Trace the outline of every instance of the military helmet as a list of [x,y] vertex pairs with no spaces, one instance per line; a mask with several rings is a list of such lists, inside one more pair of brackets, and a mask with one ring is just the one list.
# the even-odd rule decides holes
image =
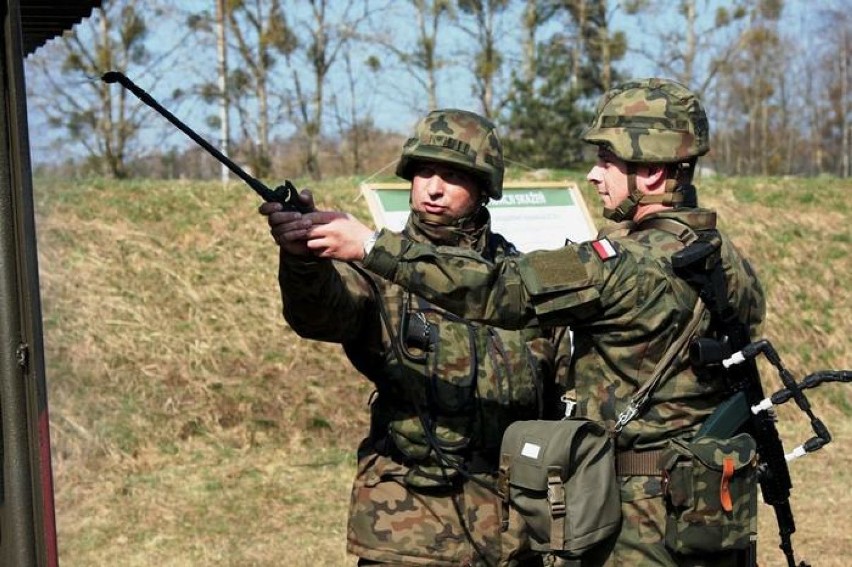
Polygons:
[[709,150],[709,126],[705,112],[697,96],[682,84],[668,79],[650,78],[623,83],[609,90],[601,99],[590,127],[581,136],[585,142],[605,147],[625,162],[650,163],[674,163],[691,159],[706,154]]
[[440,109],[431,112],[417,124],[414,135],[404,145],[396,171],[396,175],[410,181],[413,177],[414,165],[419,161],[429,161],[449,164],[473,174],[483,182],[484,192],[493,199],[501,199],[504,168],[501,144],[497,136],[495,125],[483,117],[468,111],[453,109]]

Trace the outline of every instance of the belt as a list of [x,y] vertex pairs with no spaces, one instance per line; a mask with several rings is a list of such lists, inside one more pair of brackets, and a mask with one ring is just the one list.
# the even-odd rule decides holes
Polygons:
[[659,460],[664,450],[659,450],[637,451],[628,450],[616,453],[616,472],[617,476],[663,476],[659,464]]

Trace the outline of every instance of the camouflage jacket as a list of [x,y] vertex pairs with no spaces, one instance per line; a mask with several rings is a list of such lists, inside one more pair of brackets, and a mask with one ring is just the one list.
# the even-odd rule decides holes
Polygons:
[[[652,219],[669,219],[695,230],[715,228],[715,211],[690,207],[655,214],[619,234],[550,251],[539,251],[493,263],[467,250],[429,247],[383,231],[365,262],[364,267],[399,284],[457,314],[475,321],[518,329],[530,324],[570,326],[574,334],[574,355],[569,374],[576,387],[580,415],[612,424],[636,391],[654,372],[656,365],[689,322],[699,299],[696,291],[672,271],[670,256],[684,246],[676,235],[653,226]],[[620,449],[658,448],[670,437],[690,437],[725,395],[721,379],[700,379],[690,366],[684,352],[678,353],[667,370],[667,377],[656,389],[645,412],[628,424],[619,437]],[[729,290],[729,300],[741,320],[753,328],[764,320],[764,294],[753,270],[728,239],[722,236],[721,256]],[[708,333],[710,315],[705,309],[696,331],[699,336]]]
[[[463,320],[397,286],[375,277],[354,264],[282,256],[279,277],[286,319],[300,337],[342,343],[353,365],[376,385],[377,394],[371,404],[371,432],[359,450],[359,470],[353,491],[349,528],[349,549],[356,555],[378,561],[422,560],[428,556],[431,565],[457,565],[473,553],[464,533],[468,530],[493,559],[500,555],[499,521],[484,511],[498,506],[496,497],[479,488],[491,503],[474,500],[465,488],[466,517],[477,517],[489,528],[482,534],[476,526],[458,526],[458,512],[442,498],[432,499],[418,488],[442,489],[459,486],[459,467],[477,474],[495,472],[503,430],[514,420],[541,418],[546,403],[559,400],[553,385],[557,353],[552,340],[536,326],[510,331]],[[518,254],[511,243],[491,232],[487,209],[475,224],[461,231],[428,227],[411,216],[404,233],[414,241],[452,243],[496,261]],[[405,487],[403,494],[393,497],[387,479],[396,479],[395,488]],[[567,337],[560,351],[567,366]],[[406,501],[387,503],[388,498]]]

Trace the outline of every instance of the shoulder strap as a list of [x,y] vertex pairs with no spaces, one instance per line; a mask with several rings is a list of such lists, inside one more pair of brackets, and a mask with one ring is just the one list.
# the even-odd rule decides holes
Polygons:
[[654,218],[643,222],[640,225],[641,228],[651,228],[661,230],[673,235],[687,247],[698,239],[697,233],[688,225],[678,220],[667,218]]
[[666,376],[674,357],[686,347],[688,342],[693,336],[701,320],[705,307],[700,298],[696,302],[692,316],[687,326],[677,339],[671,342],[668,348],[657,364],[652,374],[632,397],[626,408],[620,413],[613,428],[614,433],[618,434],[628,423],[642,412],[656,389]]
[[607,237],[618,238],[626,236],[636,228],[636,224],[629,220],[608,225],[602,228],[598,231],[597,238],[599,239]]
[[[667,373],[675,356],[688,347],[687,343],[693,336],[701,320],[705,305],[700,296],[696,301],[690,321],[684,330],[676,339],[672,341],[664,354],[657,363],[653,372],[632,397],[626,408],[619,415],[613,429],[614,433],[618,434],[628,423],[642,412],[656,389],[663,380]],[[654,218],[641,223],[642,228],[652,228],[664,231],[674,235],[686,248],[699,240],[698,234],[686,224],[673,219],[663,218]]]

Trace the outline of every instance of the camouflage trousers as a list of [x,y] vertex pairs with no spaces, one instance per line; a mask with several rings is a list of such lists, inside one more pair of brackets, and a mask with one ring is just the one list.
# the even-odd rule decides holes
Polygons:
[[[622,524],[617,535],[584,557],[581,563],[582,567],[736,567],[742,564],[743,552],[738,551],[704,555],[680,555],[669,551],[665,544],[666,507],[660,484],[660,477],[636,477],[622,478],[621,496]],[[556,562],[553,567],[561,567],[560,563]],[[566,567],[574,564],[566,562]]]
[[[460,481],[451,487],[438,490],[411,489],[403,480],[409,468],[387,456],[361,452],[351,497],[347,536],[347,551],[361,558],[363,565],[461,567],[539,567],[542,559],[531,552],[520,519],[510,519],[508,529],[502,530],[502,500],[487,487],[472,480]],[[476,475],[481,480],[492,485],[495,479],[490,475]]]

